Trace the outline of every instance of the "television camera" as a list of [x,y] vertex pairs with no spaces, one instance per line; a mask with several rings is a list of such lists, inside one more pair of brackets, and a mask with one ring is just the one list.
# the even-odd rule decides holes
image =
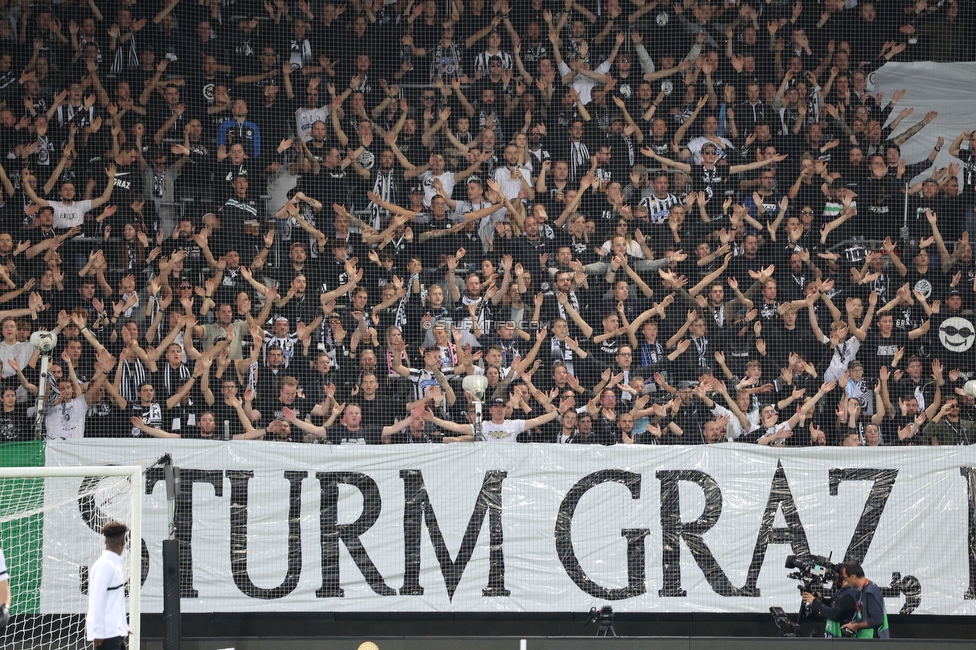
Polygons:
[[789,578],[801,581],[802,584],[797,586],[802,592],[814,593],[822,587],[824,583],[832,583],[835,576],[839,571],[839,567],[833,564],[830,557],[807,555],[801,556],[791,555],[786,557],[785,568],[797,570],[793,573],[788,574]]
[[[807,554],[786,556],[785,569],[796,569],[786,577],[802,582],[797,587],[801,592],[822,593],[825,583],[832,587],[833,580],[839,571],[839,567],[833,563],[830,557]],[[770,613],[782,637],[794,637],[799,635],[800,627],[807,615],[807,604],[801,601],[796,620],[791,620],[782,608],[776,607],[770,607]]]

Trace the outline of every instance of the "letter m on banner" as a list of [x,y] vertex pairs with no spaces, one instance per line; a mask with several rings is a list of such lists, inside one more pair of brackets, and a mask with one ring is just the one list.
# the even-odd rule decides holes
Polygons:
[[419,583],[421,556],[420,546],[421,542],[422,520],[426,522],[429,535],[446,585],[448,596],[452,599],[476,545],[486,514],[489,519],[490,545],[488,585],[482,591],[484,597],[509,596],[511,592],[505,588],[505,569],[503,548],[502,501],[502,483],[507,476],[507,471],[495,470],[486,472],[484,479],[455,560],[451,558],[427,492],[421,470],[400,470],[400,476],[404,483],[405,500],[403,522],[404,546],[404,585],[399,591],[400,595],[423,595],[424,589]]

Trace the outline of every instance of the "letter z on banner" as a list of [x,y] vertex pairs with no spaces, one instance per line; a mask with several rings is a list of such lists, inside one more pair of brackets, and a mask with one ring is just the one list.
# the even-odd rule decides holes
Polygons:
[[[609,601],[620,612],[766,612],[771,605],[794,609],[800,596],[784,565],[786,555],[808,553],[863,562],[867,575],[884,589],[889,613],[976,615],[976,448],[960,447],[859,450],[829,449],[778,451],[738,443],[700,447],[578,447],[546,445],[456,445],[371,447],[159,440],[105,441],[49,442],[45,458],[51,466],[136,464],[169,452],[181,472],[183,492],[176,506],[181,553],[181,586],[184,612],[297,611],[420,611],[517,612],[584,611],[598,601]],[[90,524],[97,518],[87,511],[66,522],[44,521],[43,613],[86,611],[78,570],[97,558],[82,557],[77,538],[99,535]],[[161,556],[167,513],[162,473],[152,469],[145,475],[143,606],[148,613],[162,610]]]

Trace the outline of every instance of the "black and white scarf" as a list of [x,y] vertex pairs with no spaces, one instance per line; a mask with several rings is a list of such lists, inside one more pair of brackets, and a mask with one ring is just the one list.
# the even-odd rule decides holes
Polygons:
[[189,368],[185,363],[181,363],[178,369],[173,369],[169,363],[166,363],[164,370],[163,382],[168,396],[171,396],[180,390],[183,384],[190,379],[191,374]]
[[[580,310],[578,299],[574,292],[571,291],[567,293],[568,300],[573,309],[578,312]],[[571,320],[567,315],[565,307],[563,304],[557,301],[557,306],[560,317],[568,322]]]
[[307,38],[300,41],[292,40],[290,47],[290,65],[293,70],[297,69],[301,69],[313,63],[314,59],[311,44]]
[[570,141],[570,157],[571,161],[570,170],[570,179],[577,183],[584,172],[590,169],[590,154],[585,143],[581,140],[579,143]]
[[120,395],[128,402],[134,402],[137,398],[139,386],[146,382],[147,376],[146,369],[139,358],[132,361],[126,360],[121,362],[121,369],[122,373],[120,387]]
[[396,313],[394,320],[394,324],[402,333],[407,325],[406,307],[413,290],[413,285],[419,276],[415,274],[407,280],[405,296],[399,301]]
[[[385,203],[395,203],[396,196],[395,195],[397,189],[395,175],[393,171],[385,172],[381,170],[377,170],[376,177],[373,187],[373,192],[378,195]],[[382,230],[392,217],[389,211],[371,202],[370,208],[371,208],[373,220],[372,227],[377,230]]]
[[126,43],[119,43],[115,51],[112,65],[110,69],[112,73],[117,74],[122,72],[126,69],[136,68],[140,66],[140,62],[136,44],[136,38],[134,34]]

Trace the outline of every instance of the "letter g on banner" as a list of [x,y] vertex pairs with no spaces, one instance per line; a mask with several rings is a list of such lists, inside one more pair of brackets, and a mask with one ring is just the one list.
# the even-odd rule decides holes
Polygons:
[[586,576],[575,553],[572,541],[572,521],[580,499],[591,489],[606,482],[616,482],[625,486],[630,492],[632,500],[640,499],[641,483],[641,474],[619,470],[601,470],[588,475],[573,485],[560,505],[555,526],[555,540],[557,554],[567,574],[581,590],[593,597],[609,601],[626,599],[644,594],[646,590],[644,546],[644,539],[649,533],[649,529],[622,529],[621,534],[627,541],[627,565],[628,587],[613,589],[601,586]]

